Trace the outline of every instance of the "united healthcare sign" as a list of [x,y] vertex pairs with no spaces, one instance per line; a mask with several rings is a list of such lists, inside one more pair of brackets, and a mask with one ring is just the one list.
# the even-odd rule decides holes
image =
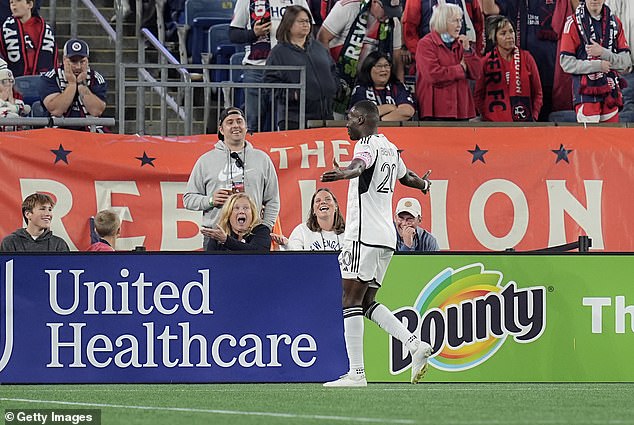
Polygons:
[[316,382],[334,378],[347,367],[343,338],[338,265],[334,254],[244,255],[172,254],[70,254],[64,255],[0,255],[0,383],[169,382]]

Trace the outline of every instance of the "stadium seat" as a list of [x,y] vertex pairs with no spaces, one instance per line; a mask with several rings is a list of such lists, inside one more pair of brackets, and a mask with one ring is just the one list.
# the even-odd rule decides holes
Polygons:
[[22,94],[24,103],[26,104],[32,105],[36,102],[41,101],[40,94],[40,87],[41,77],[38,75],[28,75],[24,76],[19,76],[15,78],[15,86],[18,91]]
[[[187,0],[185,3],[185,11],[183,21],[178,26],[179,50],[181,63],[187,63],[188,52],[191,52],[192,59],[192,63],[201,63],[201,54],[204,50],[206,37],[206,32],[211,26],[224,23],[229,24],[233,15],[233,11],[235,4],[235,0]],[[188,33],[190,29],[192,30],[190,36],[190,49],[187,48],[188,44],[187,39]]]
[[[220,65],[228,65],[232,55],[239,51],[243,51],[244,49],[243,45],[237,45],[231,43],[228,36],[229,24],[220,24],[210,27],[207,40],[208,51],[211,55],[210,63]],[[211,80],[216,82],[229,80],[229,73],[225,70],[214,70],[212,73]]]
[[44,106],[43,105],[41,101],[37,101],[32,104],[32,107],[30,115],[32,117],[47,117],[49,116],[48,112]]

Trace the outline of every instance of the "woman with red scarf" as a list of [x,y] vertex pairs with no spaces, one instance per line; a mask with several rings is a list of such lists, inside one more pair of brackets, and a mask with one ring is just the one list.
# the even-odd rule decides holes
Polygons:
[[537,121],[542,106],[543,96],[539,72],[534,59],[530,53],[517,47],[515,43],[516,38],[514,29],[509,19],[500,15],[495,15],[487,17],[486,24],[488,41],[492,46],[491,50],[482,61],[482,76],[477,80],[474,96],[477,108],[483,121],[506,122],[524,122]]

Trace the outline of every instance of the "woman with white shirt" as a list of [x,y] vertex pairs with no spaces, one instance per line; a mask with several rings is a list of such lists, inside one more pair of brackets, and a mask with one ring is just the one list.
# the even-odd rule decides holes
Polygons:
[[289,238],[286,238],[282,235],[276,235],[272,234],[272,239],[279,243],[281,250],[292,251],[340,251],[343,238],[343,233],[345,229],[345,221],[339,207],[338,201],[332,192],[326,188],[319,188],[313,195],[311,201],[311,209],[306,222],[298,225],[292,232]]

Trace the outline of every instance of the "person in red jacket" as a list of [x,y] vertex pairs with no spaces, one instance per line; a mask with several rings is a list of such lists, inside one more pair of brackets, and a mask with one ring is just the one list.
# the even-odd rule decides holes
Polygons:
[[487,37],[492,46],[491,50],[482,61],[482,73],[476,84],[474,96],[477,108],[483,121],[506,122],[522,122],[537,121],[542,106],[543,96],[539,72],[534,59],[528,51],[518,48],[515,43],[515,32],[512,24],[509,19],[501,15],[495,15],[487,17]]
[[[415,52],[418,41],[423,37],[430,32],[430,28],[429,23],[433,10],[443,0],[412,0],[405,3],[402,19],[403,34],[404,44],[410,52]],[[463,9],[464,17],[462,28],[460,33],[466,35],[472,43],[475,43],[477,53],[481,55],[484,48],[484,18],[480,2],[480,0],[446,0],[445,3],[450,3],[455,4]]]
[[468,80],[476,80],[480,77],[481,67],[480,58],[472,51],[470,41],[466,36],[461,34],[463,12],[459,6],[452,4],[440,4],[435,8],[430,21],[430,32],[418,42],[416,53],[416,60],[417,78],[416,93],[419,104],[419,115],[421,120],[467,120],[476,116],[475,106]]
[[94,218],[95,231],[99,236],[99,240],[91,245],[86,251],[105,252],[110,252],[115,251],[116,242],[121,233],[121,220],[118,214],[114,210],[109,209],[98,212]]

